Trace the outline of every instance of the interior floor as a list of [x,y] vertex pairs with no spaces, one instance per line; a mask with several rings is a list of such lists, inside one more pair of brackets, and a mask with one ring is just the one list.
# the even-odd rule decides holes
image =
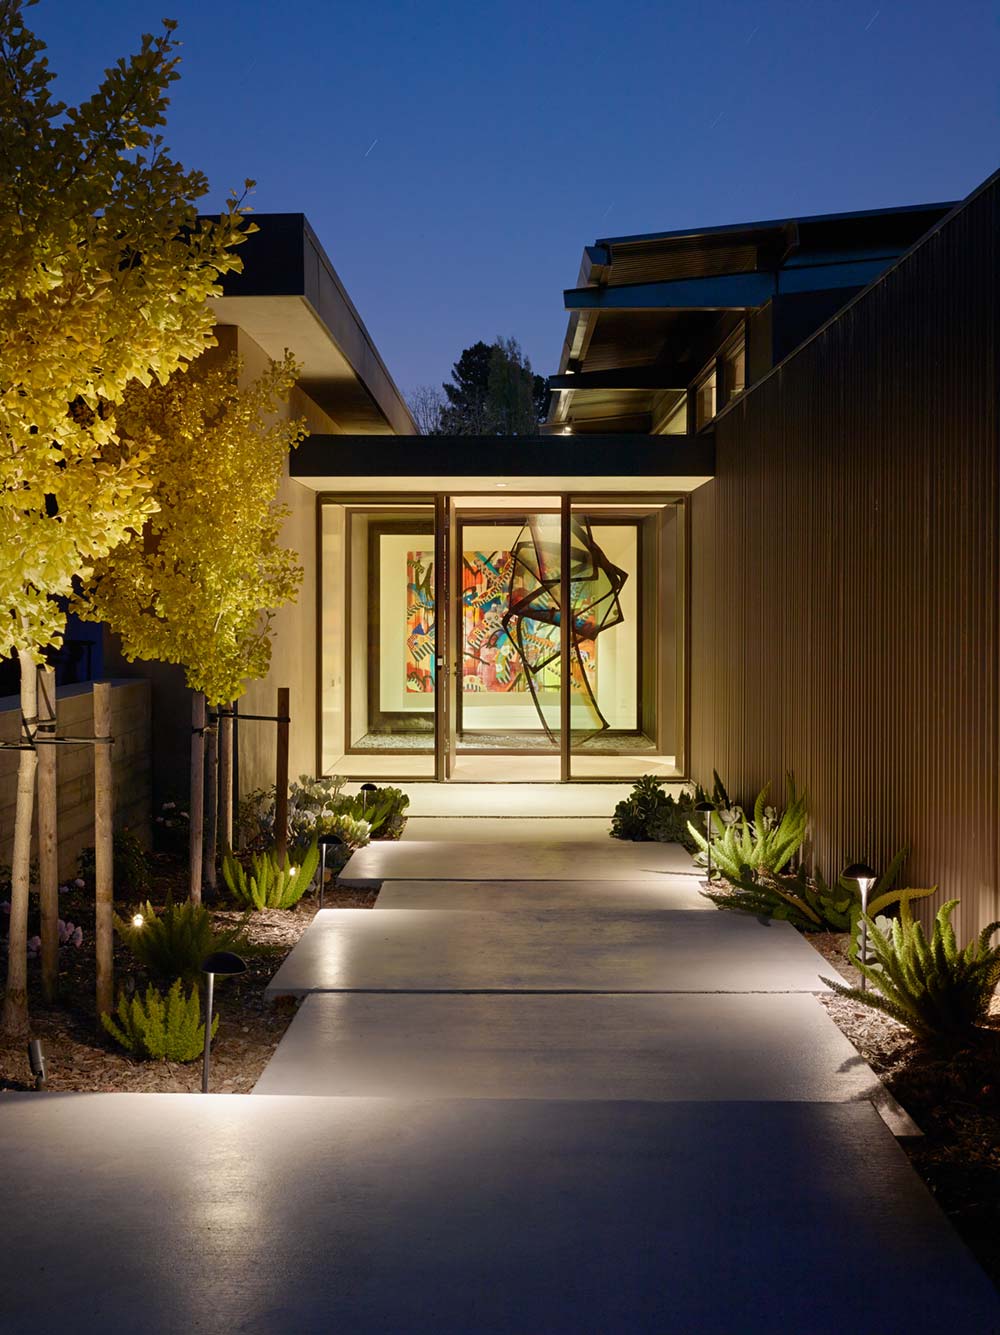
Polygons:
[[[456,758],[451,782],[468,783],[560,783],[559,755],[475,754],[460,752]],[[434,758],[432,754],[411,752],[400,754],[346,754],[326,765],[325,772],[363,781],[385,779],[434,780]],[[571,779],[576,780],[627,780],[651,773],[673,781],[681,777],[673,756],[644,755],[628,756],[574,754],[571,758]]]
[[[458,733],[455,746],[461,751],[492,751],[496,750],[533,751],[558,755],[558,739],[553,740],[540,730],[504,730],[495,731],[471,730]],[[655,742],[642,732],[610,729],[596,733],[577,730],[572,733],[572,750],[591,754],[653,754],[656,749]],[[433,728],[428,732],[369,732],[353,744],[352,751],[407,753],[433,753]]]

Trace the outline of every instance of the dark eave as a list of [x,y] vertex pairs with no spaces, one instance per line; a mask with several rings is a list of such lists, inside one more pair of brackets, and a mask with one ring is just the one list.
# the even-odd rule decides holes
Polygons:
[[714,473],[714,441],[710,433],[692,437],[597,433],[582,435],[549,435],[513,437],[384,436],[376,441],[370,436],[312,435],[290,455],[290,476],[319,491],[365,491],[391,488],[431,493],[457,488],[484,489],[505,485],[554,490],[573,487],[629,492],[639,489],[687,492],[711,479]]
[[690,368],[686,363],[605,369],[552,375],[549,380],[549,389],[554,390],[570,390],[578,392],[593,390],[643,391],[673,389],[685,389],[691,377]]

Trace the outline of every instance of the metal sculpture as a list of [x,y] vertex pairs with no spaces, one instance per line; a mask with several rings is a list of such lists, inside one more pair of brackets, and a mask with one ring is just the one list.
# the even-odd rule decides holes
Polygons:
[[[506,611],[500,617],[500,629],[511,638],[524,670],[524,678],[543,729],[551,742],[556,740],[544,716],[537,689],[537,675],[561,656],[562,608],[560,517],[553,515],[529,517],[512,547]],[[611,562],[593,537],[589,521],[572,517],[569,538],[569,630],[571,661],[576,664],[584,693],[598,723],[591,736],[610,727],[598,705],[581,646],[624,620],[619,596],[629,575]],[[563,689],[570,689],[574,674],[571,670],[571,682],[562,682]]]

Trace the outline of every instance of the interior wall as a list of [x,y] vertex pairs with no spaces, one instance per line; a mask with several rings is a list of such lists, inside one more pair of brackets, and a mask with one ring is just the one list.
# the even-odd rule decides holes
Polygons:
[[692,494],[691,748],[693,776],[706,784],[715,766],[734,793],[746,801],[766,782],[777,797],[789,769],[810,797],[813,860],[828,877],[859,857],[883,868],[899,846],[912,847],[906,880],[963,900],[956,922],[965,936],[999,915],[1000,811],[998,785],[998,579],[998,444],[1000,285],[1000,190],[995,177],[954,216],[716,423],[716,480]]

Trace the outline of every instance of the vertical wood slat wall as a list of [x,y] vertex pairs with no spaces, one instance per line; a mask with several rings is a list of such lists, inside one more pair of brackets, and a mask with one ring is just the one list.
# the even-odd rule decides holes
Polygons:
[[963,938],[1000,914],[1000,786],[998,782],[1000,698],[1000,549],[998,491],[1000,480],[1000,174],[880,281],[716,424],[716,479],[692,495],[691,772],[704,783],[716,767],[732,792],[746,801],[766,782],[777,795],[788,769],[810,794],[813,862],[829,877],[855,858],[883,867],[898,846],[911,846],[906,883],[941,887],[937,901],[962,896],[955,922]]

